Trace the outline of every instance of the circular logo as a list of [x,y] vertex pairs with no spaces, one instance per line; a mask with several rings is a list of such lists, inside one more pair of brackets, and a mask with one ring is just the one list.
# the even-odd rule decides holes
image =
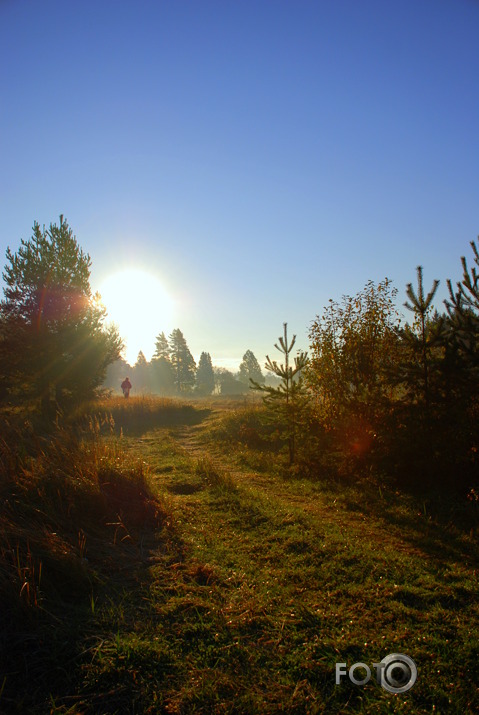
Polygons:
[[417,678],[417,668],[413,660],[408,656],[399,653],[395,653],[387,656],[381,660],[383,667],[381,670],[381,686],[390,693],[403,693],[412,688]]

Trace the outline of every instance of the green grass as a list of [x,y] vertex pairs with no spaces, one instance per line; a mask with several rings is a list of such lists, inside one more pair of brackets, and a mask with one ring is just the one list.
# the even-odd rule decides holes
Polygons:
[[[476,672],[479,604],[477,542],[467,529],[412,496],[399,493],[389,484],[312,480],[280,470],[274,455],[238,442],[219,441],[215,435],[242,421],[241,415],[219,414],[219,425],[202,430],[179,422],[173,409],[170,425],[164,414],[155,428],[120,439],[121,455],[109,454],[119,446],[111,437],[95,436],[96,464],[101,465],[101,449],[107,450],[112,484],[119,472],[138,485],[130,491],[122,478],[116,491],[102,492],[108,503],[124,507],[115,524],[101,526],[109,542],[94,541],[94,534],[75,545],[77,558],[86,548],[88,587],[83,596],[71,593],[70,601],[63,595],[75,625],[61,623],[49,652],[36,664],[36,703],[31,703],[31,685],[13,695],[9,673],[0,700],[0,711],[49,713],[247,713],[267,715],[271,713],[473,713],[479,710]],[[362,688],[345,681],[335,686],[335,662],[375,662],[394,651],[413,657],[419,670],[416,686],[402,696],[389,694],[372,681]],[[152,502],[162,515],[156,523],[144,511],[126,508],[140,492],[139,505]],[[42,617],[22,635],[35,634],[35,648],[52,622]],[[185,424],[194,425],[207,414],[199,412]],[[39,582],[36,598],[47,598]],[[30,709],[13,706],[24,698]],[[73,648],[64,644],[67,635],[72,634]]]

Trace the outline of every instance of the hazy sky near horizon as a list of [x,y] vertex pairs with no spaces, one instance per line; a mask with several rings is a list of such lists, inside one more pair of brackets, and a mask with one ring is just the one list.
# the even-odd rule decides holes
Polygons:
[[100,289],[111,275],[129,269],[146,271],[162,285],[159,295],[126,285],[124,290],[143,330],[141,346],[129,344],[130,354],[140,346],[149,358],[155,334],[180,327],[194,356],[208,350],[216,364],[234,366],[249,348],[263,365],[286,320],[301,349],[308,348],[308,326],[330,299],[358,292],[368,280],[392,279],[403,303],[405,283],[415,280],[415,266],[423,264],[427,288],[438,277],[444,298],[446,278],[461,277],[460,255],[472,256],[469,244],[479,234],[479,0],[280,0],[122,1],[0,0],[0,253],[30,237],[33,221],[48,225],[64,213],[79,242],[92,258],[92,288]]

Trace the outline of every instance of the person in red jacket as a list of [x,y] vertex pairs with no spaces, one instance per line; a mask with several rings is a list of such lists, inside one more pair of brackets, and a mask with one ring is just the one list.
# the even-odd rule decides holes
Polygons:
[[128,377],[126,377],[124,381],[121,383],[121,387],[123,391],[124,397],[128,399],[129,395],[132,385]]

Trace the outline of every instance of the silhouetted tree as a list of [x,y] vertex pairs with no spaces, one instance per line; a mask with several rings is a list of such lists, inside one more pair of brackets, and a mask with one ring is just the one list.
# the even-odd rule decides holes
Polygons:
[[423,283],[423,270],[420,265],[417,269],[417,289],[408,283],[406,291],[408,299],[404,306],[414,315],[412,325],[407,324],[400,332],[401,340],[401,359],[395,381],[403,389],[400,398],[392,407],[390,420],[385,420],[385,427],[381,440],[386,463],[391,463],[397,474],[406,479],[425,485],[451,484],[451,476],[456,483],[471,469],[474,456],[473,448],[477,442],[476,418],[468,409],[468,398],[460,399],[461,351],[455,336],[454,311],[449,315],[442,315],[433,310],[433,300],[440,282],[436,279],[426,294]]
[[284,331],[283,336],[279,338],[279,346],[275,343],[275,348],[284,355],[284,363],[279,364],[267,355],[265,368],[280,378],[282,382],[276,387],[269,386],[250,380],[253,388],[263,393],[265,404],[269,406],[274,418],[287,441],[288,445],[290,465],[294,463],[296,455],[296,443],[301,421],[301,414],[307,399],[307,392],[302,380],[302,372],[308,364],[307,352],[299,352],[294,359],[294,366],[290,364],[290,354],[296,342],[296,335],[293,335],[292,342],[288,344],[287,329],[287,323],[284,323]]
[[155,392],[165,396],[173,395],[175,391],[175,373],[171,361],[162,356],[158,358],[153,358],[150,363],[151,389]]
[[170,359],[170,352],[171,352],[169,344],[164,332],[162,332],[156,337],[155,347],[155,351],[153,357],[154,359],[161,358]]
[[414,383],[423,398],[427,410],[430,405],[431,349],[439,344],[441,335],[442,322],[438,315],[433,323],[428,319],[432,308],[432,301],[439,285],[439,280],[434,280],[431,290],[425,295],[423,285],[423,271],[422,266],[417,266],[417,291],[415,292],[411,283],[407,285],[406,293],[409,300],[404,303],[405,307],[414,314],[414,321],[412,326],[407,326],[402,335],[415,359],[416,365],[411,365],[407,375],[409,384]]
[[473,250],[475,266],[469,269],[465,256],[461,257],[463,272],[462,281],[456,283],[456,292],[453,288],[451,280],[447,281],[450,299],[445,301],[448,317],[447,325],[449,329],[448,334],[449,339],[447,344],[450,356],[454,363],[452,380],[456,388],[463,395],[477,395],[479,388],[479,276],[478,272],[479,262],[479,251],[474,240],[470,244]]
[[187,391],[193,387],[195,381],[196,363],[188,347],[185,339],[180,329],[174,329],[169,337],[170,348],[171,352],[171,361],[174,371],[176,388],[179,393]]
[[100,295],[92,295],[89,281],[91,261],[89,255],[82,251],[66,221],[61,216],[59,225],[51,224],[48,230],[41,230],[38,223],[34,223],[32,239],[26,241],[22,239],[19,250],[14,254],[8,247],[6,255],[8,261],[3,274],[6,286],[4,290],[5,297],[0,306],[1,319],[5,328],[4,337],[0,344],[2,369],[12,391],[40,399],[45,410],[49,412],[49,406],[52,399],[64,407],[69,403],[91,396],[103,381],[108,365],[118,358],[122,344],[116,328],[105,326],[106,313],[100,302]]
[[196,374],[196,388],[199,394],[210,395],[213,391],[215,387],[215,377],[213,371],[212,363],[210,353],[202,352],[200,357]]
[[262,373],[261,368],[254,354],[251,350],[247,350],[243,356],[242,362],[239,367],[238,380],[249,386],[250,384],[250,380],[254,380],[257,383],[264,385],[265,379]]

